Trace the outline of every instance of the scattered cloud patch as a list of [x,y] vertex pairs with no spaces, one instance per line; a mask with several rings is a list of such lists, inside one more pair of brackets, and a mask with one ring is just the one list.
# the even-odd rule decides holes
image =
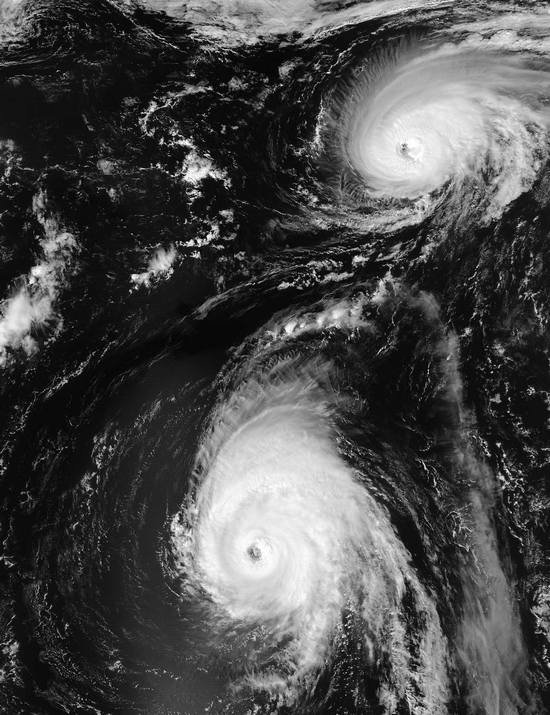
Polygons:
[[70,263],[80,248],[73,234],[63,229],[57,216],[48,214],[45,192],[40,191],[33,199],[33,211],[43,230],[44,236],[40,243],[41,256],[27,276],[20,277],[16,288],[12,291],[11,295],[0,303],[0,367],[6,366],[14,352],[21,351],[29,357],[40,348],[36,333],[49,326],[53,328],[53,332],[58,332],[62,326],[62,319],[56,312],[56,303],[60,293],[65,285]]
[[173,267],[177,257],[177,251],[173,245],[166,249],[161,247],[156,250],[150,258],[146,270],[141,273],[136,273],[131,275],[131,280],[135,288],[144,287],[148,288],[162,279],[168,279],[173,273]]
[[223,182],[227,189],[230,185],[230,181],[226,172],[215,165],[212,159],[208,156],[199,153],[195,147],[192,147],[189,152],[183,164],[181,174],[181,179],[189,188],[189,193],[192,199],[196,199],[200,194],[199,186],[205,179],[209,178]]

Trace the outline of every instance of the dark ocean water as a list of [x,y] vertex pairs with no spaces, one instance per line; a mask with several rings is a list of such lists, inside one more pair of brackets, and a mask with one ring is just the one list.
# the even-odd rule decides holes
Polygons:
[[326,713],[500,715],[550,712],[549,424],[550,190],[550,19],[543,3],[348,2],[138,3],[0,0],[0,430],[0,710],[10,714]]

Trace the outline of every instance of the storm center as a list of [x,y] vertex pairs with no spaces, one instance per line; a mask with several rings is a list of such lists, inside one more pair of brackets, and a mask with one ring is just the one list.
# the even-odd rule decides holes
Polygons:
[[407,140],[401,141],[398,146],[398,153],[405,158],[414,161],[419,159],[422,152],[422,146],[421,141],[415,138],[412,138]]
[[248,547],[247,553],[251,560],[256,561],[260,560],[262,557],[262,552],[260,548],[257,544],[253,544]]

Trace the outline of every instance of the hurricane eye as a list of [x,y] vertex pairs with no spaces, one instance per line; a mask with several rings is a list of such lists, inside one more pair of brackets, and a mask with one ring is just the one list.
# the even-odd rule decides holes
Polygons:
[[247,553],[249,557],[252,561],[257,561],[261,560],[262,556],[262,552],[260,548],[257,544],[253,544],[248,547]]

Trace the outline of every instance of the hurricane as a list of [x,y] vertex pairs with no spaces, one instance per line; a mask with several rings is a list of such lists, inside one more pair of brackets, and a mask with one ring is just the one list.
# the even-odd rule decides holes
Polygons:
[[73,715],[540,715],[550,711],[549,428],[550,16],[544,2],[234,0],[0,0],[0,391],[0,709],[8,715],[69,713]]
[[461,206],[469,199],[470,213],[475,206],[478,193],[489,218],[500,215],[503,208],[531,186],[546,159],[548,111],[542,103],[548,84],[547,71],[523,68],[517,61],[470,49],[466,52],[459,46],[450,45],[430,52],[410,51],[397,59],[381,57],[379,66],[366,70],[366,76],[355,78],[352,95],[329,122],[329,146],[337,137],[338,143],[334,148],[341,160],[339,183],[360,201],[391,199],[417,201],[429,206],[435,193],[444,212],[449,212],[452,202]]

